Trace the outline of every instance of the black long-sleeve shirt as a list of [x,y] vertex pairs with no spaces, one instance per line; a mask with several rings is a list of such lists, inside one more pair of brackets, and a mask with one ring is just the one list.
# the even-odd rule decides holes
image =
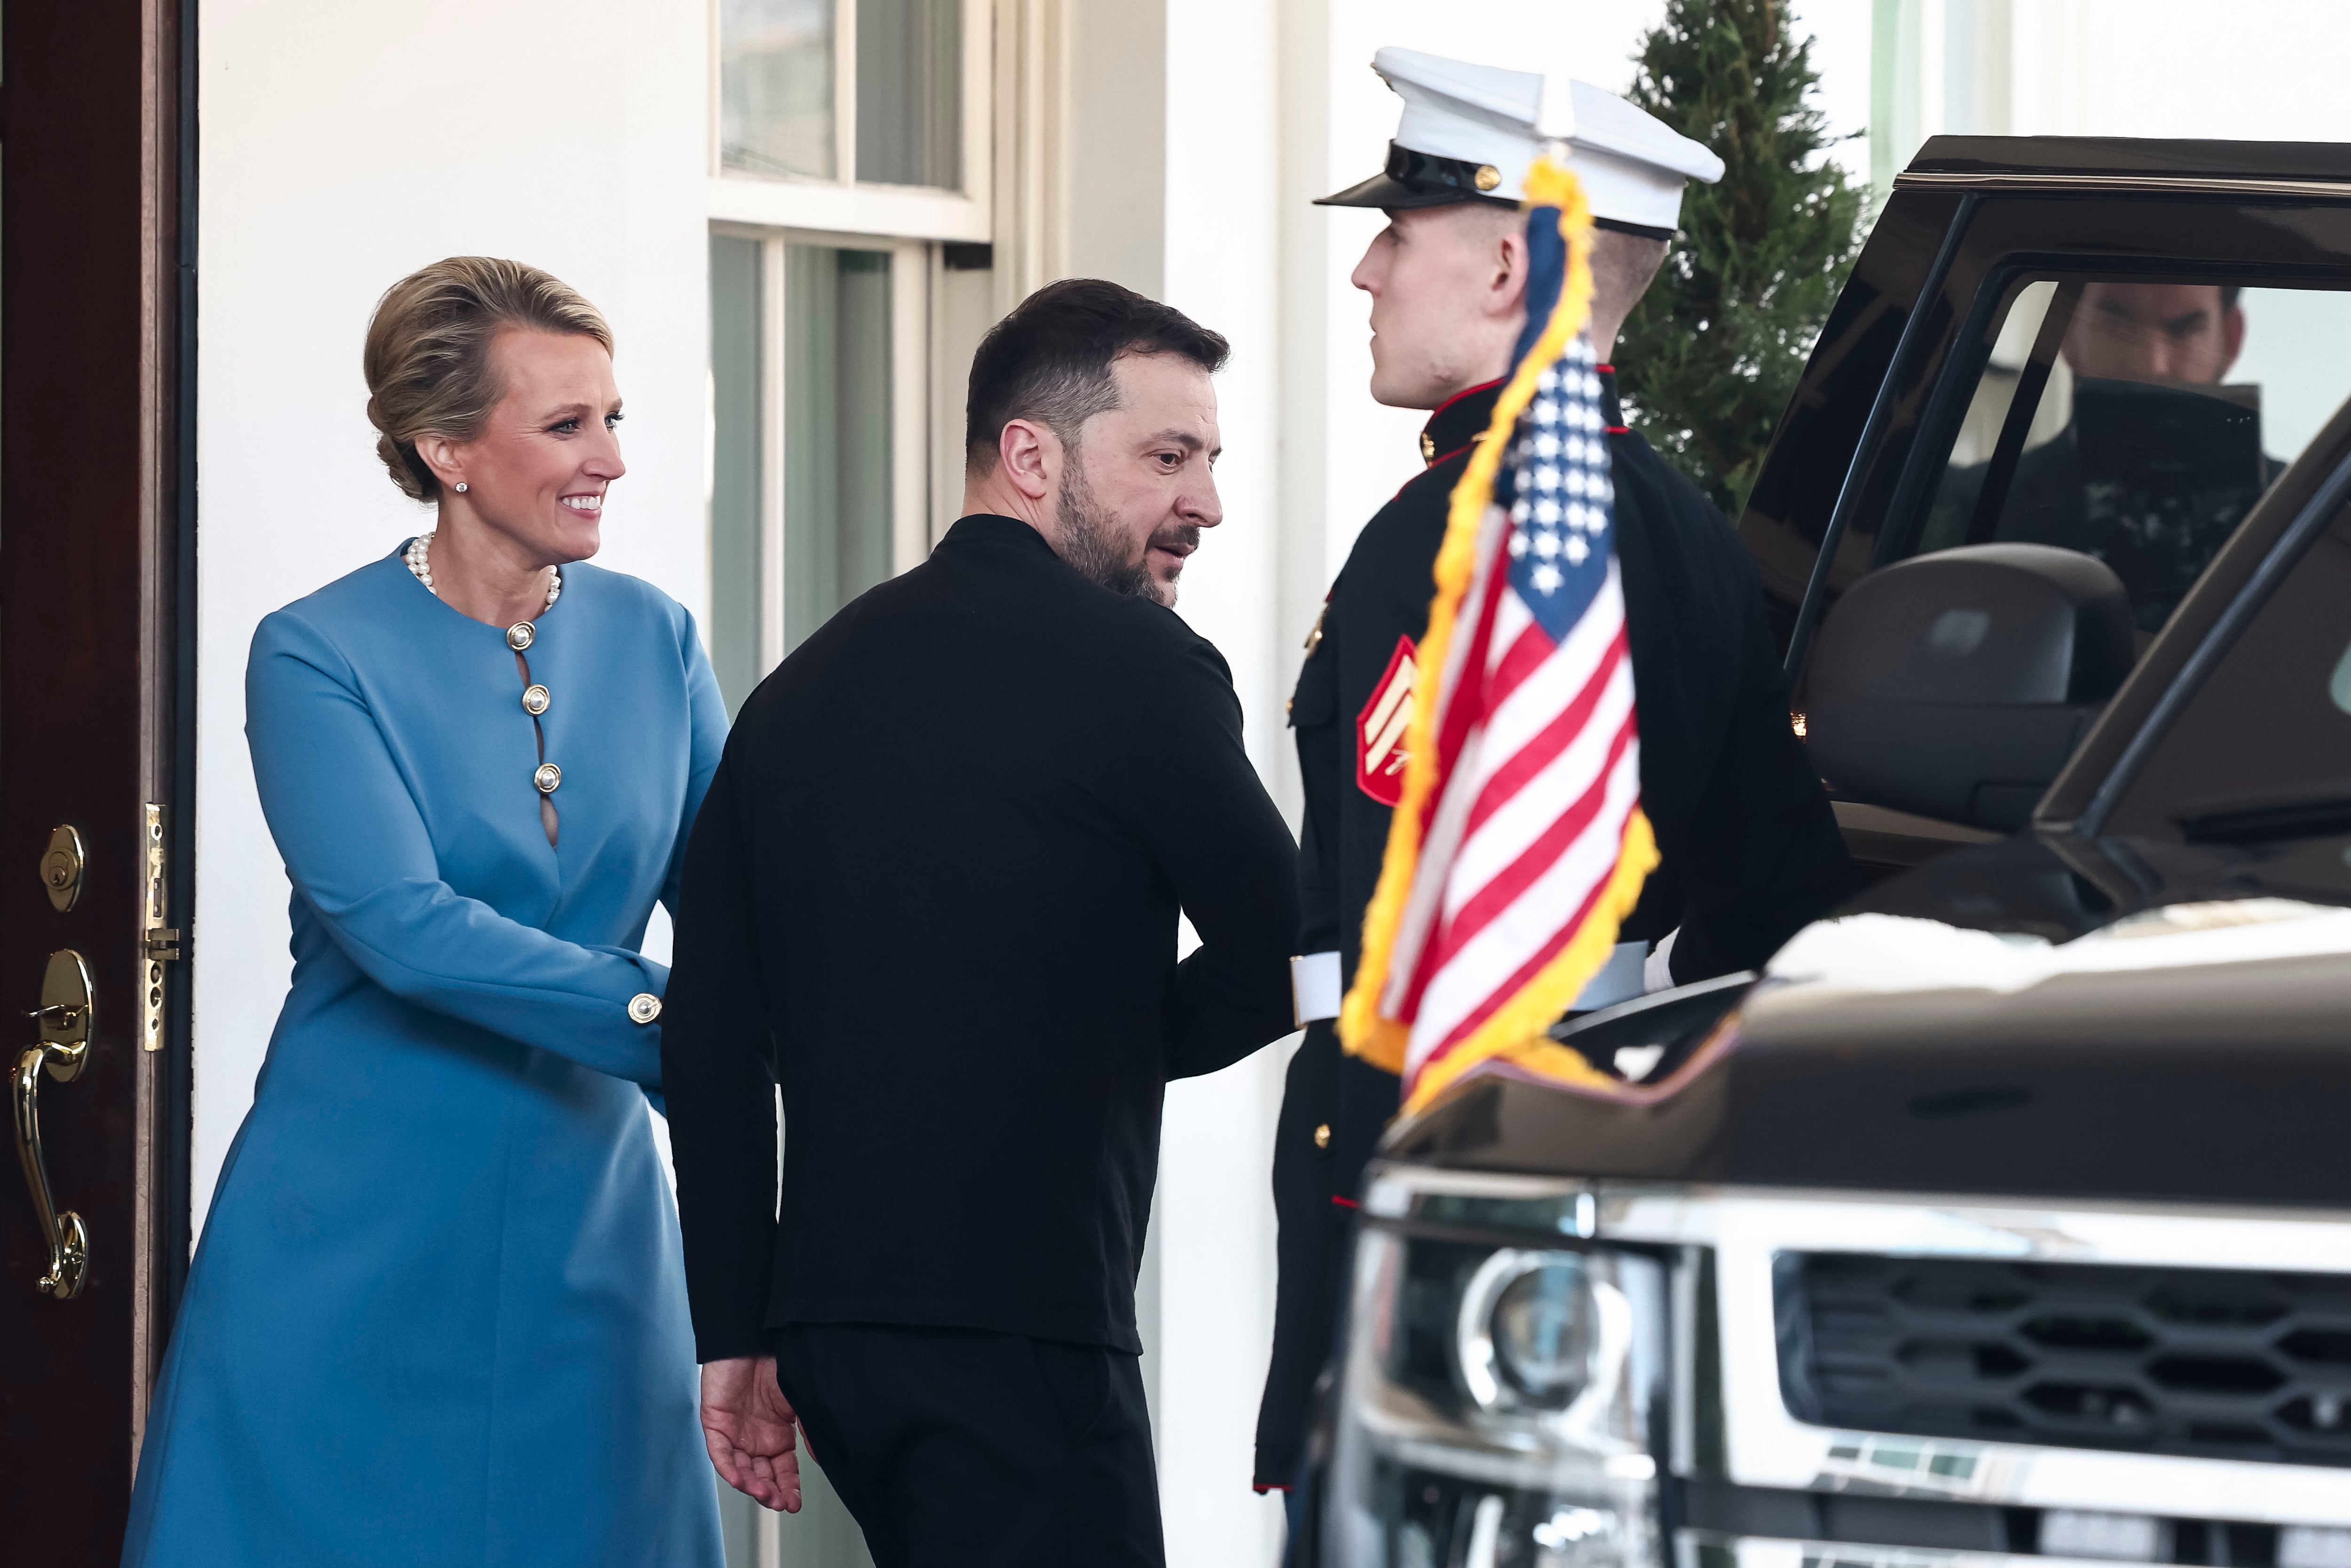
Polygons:
[[[1287,967],[1297,920],[1294,845],[1242,749],[1240,711],[1222,657],[1168,610],[1093,586],[1021,521],[979,515],[959,520],[925,564],[859,598],[794,653],[744,706],[691,840],[664,1015],[664,1067],[694,1322],[702,1360],[758,1352],[776,1325],[852,1322],[968,1327],[1138,1350],[1133,1296],[1154,1185],[1165,1081],[1225,1067],[1292,1028]],[[771,1082],[781,1085],[786,1150],[778,1207]],[[1176,954],[1179,906],[1204,944],[1179,965]]]

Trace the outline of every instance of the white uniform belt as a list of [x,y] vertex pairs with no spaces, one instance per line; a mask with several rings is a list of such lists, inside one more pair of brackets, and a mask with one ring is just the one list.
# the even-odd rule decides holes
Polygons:
[[[1336,950],[1293,956],[1290,960],[1295,1021],[1298,1027],[1339,1017],[1343,994],[1341,956]],[[1588,1011],[1635,998],[1645,993],[1644,967],[1650,952],[1646,941],[1616,944],[1608,959],[1571,1005],[1571,1011]]]

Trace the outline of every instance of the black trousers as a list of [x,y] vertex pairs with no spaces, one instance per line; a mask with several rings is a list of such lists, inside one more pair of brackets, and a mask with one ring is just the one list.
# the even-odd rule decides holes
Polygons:
[[820,1465],[863,1531],[878,1568],[1164,1568],[1165,1557],[1149,1425],[1137,1357],[1114,1350],[980,1331],[857,1324],[810,1324],[774,1331],[778,1382],[798,1414]]

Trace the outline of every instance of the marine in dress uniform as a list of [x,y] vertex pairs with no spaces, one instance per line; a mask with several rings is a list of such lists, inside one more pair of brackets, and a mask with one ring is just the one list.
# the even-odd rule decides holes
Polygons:
[[[1398,1079],[1342,1051],[1332,1019],[1357,961],[1364,913],[1377,883],[1404,767],[1403,739],[1451,495],[1492,418],[1499,381],[1461,389],[1432,412],[1419,440],[1424,467],[1366,524],[1333,585],[1310,643],[1290,709],[1306,797],[1301,862],[1301,953],[1294,967],[1306,1037],[1290,1066],[1274,1161],[1280,1275],[1275,1340],[1258,1429],[1256,1483],[1262,1490],[1290,1487],[1300,1475],[1317,1380],[1330,1356],[1363,1169],[1399,1103]],[[1602,364],[1621,566],[1640,724],[1642,798],[1664,858],[1623,930],[1616,959],[1579,1001],[1588,1007],[1755,966],[1847,891],[1851,870],[1823,788],[1791,728],[1786,689],[1752,561],[1719,510],[1623,423],[1612,366]],[[1322,203],[1397,211],[1468,201],[1515,202],[1536,150],[1535,116],[1513,117],[1512,106],[1547,90],[1573,93],[1573,159],[1600,225],[1668,239],[1686,177],[1719,178],[1719,161],[1620,99],[1587,86],[1384,48],[1374,65],[1407,105],[1384,172]]]

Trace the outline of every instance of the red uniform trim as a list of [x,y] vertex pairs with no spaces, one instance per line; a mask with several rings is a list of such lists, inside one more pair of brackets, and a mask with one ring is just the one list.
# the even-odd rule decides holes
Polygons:
[[1471,396],[1500,386],[1505,378],[1499,378],[1466,389],[1447,399],[1430,413],[1428,423],[1433,423],[1436,419],[1455,404]]
[[1356,1209],[1361,1207],[1359,1202],[1341,1196],[1333,1195],[1331,1200],[1333,1205],[1352,1209]]
[[[1432,411],[1424,426],[1424,434],[1448,409],[1463,400],[1499,387],[1503,379],[1497,379],[1465,390],[1447,399]],[[1470,449],[1485,433],[1480,431],[1461,445],[1429,459],[1426,467],[1433,468]]]
[[[1628,425],[1609,425],[1604,427],[1604,433],[1612,435],[1631,434]],[[1597,372],[1614,375],[1615,368],[1613,364],[1603,363],[1593,366]]]
[[1416,476],[1406,481],[1391,498],[1392,501],[1414,482],[1455,457],[1468,452],[1483,438],[1482,433],[1478,436],[1474,436],[1469,443],[1430,459],[1425,466],[1423,476]]

